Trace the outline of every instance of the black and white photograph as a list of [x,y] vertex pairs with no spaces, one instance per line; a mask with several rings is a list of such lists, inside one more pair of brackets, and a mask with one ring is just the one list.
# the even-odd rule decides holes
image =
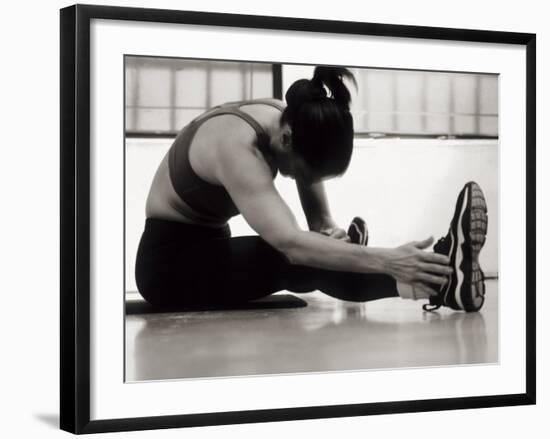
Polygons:
[[2,98],[3,106],[2,207],[2,437],[52,439],[72,434],[105,437],[286,439],[385,438],[409,439],[546,438],[550,408],[548,370],[550,326],[545,316],[550,280],[546,275],[550,234],[548,227],[550,85],[550,30],[544,2],[402,0],[321,2],[236,0],[94,0],[85,3],[32,1],[7,3],[2,16]]
[[124,229],[124,382],[195,379],[497,364],[499,360],[499,75],[491,72],[439,71],[352,65],[272,63],[253,61],[124,55]]
[[490,27],[423,26],[423,21],[354,21],[169,9],[75,5],[60,10],[61,95],[60,184],[60,428],[68,432],[87,433],[296,421],[369,416],[407,414],[420,429],[430,422],[421,413],[465,410],[458,423],[466,423],[477,409],[536,404],[536,35]]

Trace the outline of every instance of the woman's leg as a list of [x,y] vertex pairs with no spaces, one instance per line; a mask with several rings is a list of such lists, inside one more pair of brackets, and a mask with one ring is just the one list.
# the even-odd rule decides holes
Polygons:
[[210,235],[196,238],[200,230],[152,220],[144,231],[138,252],[136,264],[136,279],[140,293],[150,303],[160,305],[223,304],[242,302],[261,298],[282,290],[303,293],[318,290],[338,299],[361,302],[399,295],[394,279],[386,275],[332,271],[290,264],[284,255],[275,249],[259,236],[230,237],[229,232],[213,239]]
[[295,292],[303,292],[304,286],[306,291],[319,290],[328,295],[342,300],[358,302],[362,302],[399,296],[395,280],[391,276],[382,274],[346,272],[317,269],[310,267],[293,265],[287,268],[287,290]]
[[257,299],[285,289],[285,283],[276,270],[282,265],[283,256],[268,248],[264,241],[256,237],[243,237],[231,238],[229,233],[217,233],[201,227],[196,227],[160,220],[148,220],[139,245],[136,259],[135,276],[139,292],[150,304],[162,306],[185,306],[213,304],[236,303]]
[[343,300],[360,302],[398,296],[395,279],[387,275],[334,271],[290,264],[285,256],[258,236],[245,236],[240,237],[216,239],[199,245],[193,253],[193,267],[203,280],[203,287],[199,287],[202,297],[207,298],[208,302],[245,301],[257,299],[282,290],[301,293],[319,290],[333,297]]
[[[274,264],[274,270],[271,276],[275,276],[281,280],[283,289],[298,293],[319,290],[326,294],[339,299],[349,301],[362,302],[384,298],[398,296],[395,280],[390,276],[381,274],[346,272],[320,269],[301,265],[290,264],[286,258],[262,239],[258,237],[242,237],[242,243],[253,240],[264,255],[257,259],[262,260],[267,257],[274,259],[280,264]],[[233,248],[240,252],[241,243],[234,242]],[[274,256],[267,256],[273,253]]]

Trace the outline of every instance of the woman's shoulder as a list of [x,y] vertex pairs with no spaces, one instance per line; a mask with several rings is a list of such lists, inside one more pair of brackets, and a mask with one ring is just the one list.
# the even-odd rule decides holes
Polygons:
[[286,106],[286,102],[283,100],[276,98],[265,98],[264,101],[267,102],[274,104],[282,108],[285,108]]
[[262,98],[258,98],[248,99],[240,101],[232,102],[227,103],[226,105],[237,104],[240,106],[249,105],[262,104],[266,104],[278,107],[282,109],[286,107],[286,103],[283,100],[271,97],[266,97]]
[[283,100],[276,98],[271,97],[268,97],[264,98],[259,98],[256,100],[270,102],[282,105],[282,106],[286,106],[286,104]]

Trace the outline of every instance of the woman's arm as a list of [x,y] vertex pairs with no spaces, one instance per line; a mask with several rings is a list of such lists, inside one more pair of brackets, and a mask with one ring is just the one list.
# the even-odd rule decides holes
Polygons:
[[329,207],[326,193],[323,181],[312,183],[307,183],[296,179],[296,184],[302,207],[310,230],[323,233],[337,226],[332,218]]
[[450,268],[445,266],[450,262],[447,257],[422,250],[428,241],[421,243],[412,243],[393,249],[367,247],[349,243],[312,232],[301,230],[289,208],[277,191],[273,183],[270,170],[258,151],[251,146],[248,150],[240,150],[237,155],[234,148],[219,148],[217,152],[217,161],[216,176],[226,189],[241,213],[252,228],[267,242],[286,256],[291,263],[333,270],[359,272],[386,273],[403,282],[413,283],[418,282],[445,284]]

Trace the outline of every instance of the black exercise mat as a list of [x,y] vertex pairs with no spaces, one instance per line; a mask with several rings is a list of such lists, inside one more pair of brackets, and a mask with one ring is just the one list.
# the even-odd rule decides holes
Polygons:
[[291,294],[275,294],[258,300],[236,304],[230,304],[222,306],[195,306],[191,307],[187,306],[183,307],[154,307],[144,300],[134,300],[126,301],[126,315],[160,313],[183,312],[212,311],[243,310],[274,309],[298,308],[307,306],[307,302],[302,299]]

